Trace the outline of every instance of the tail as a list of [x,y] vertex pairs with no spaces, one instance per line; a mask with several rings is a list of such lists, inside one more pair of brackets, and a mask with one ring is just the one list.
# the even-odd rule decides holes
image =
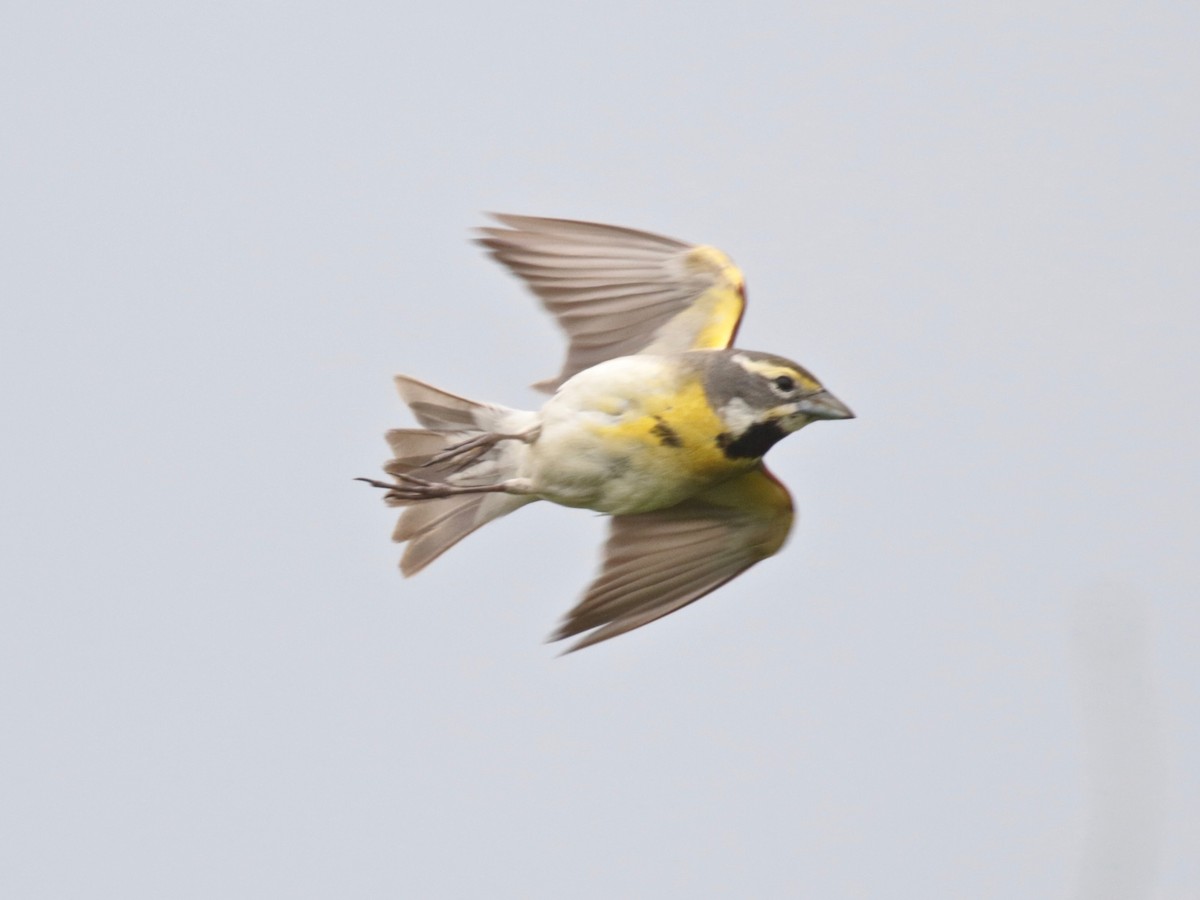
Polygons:
[[[515,476],[526,444],[519,440],[502,440],[432,464],[432,457],[457,444],[483,434],[516,435],[536,427],[538,414],[467,400],[405,376],[396,376],[395,382],[401,396],[424,429],[393,429],[385,435],[395,457],[383,467],[391,475],[410,473],[428,481],[463,486],[488,486]],[[408,542],[399,567],[405,576],[415,574],[475,529],[532,501],[534,497],[494,492],[465,494],[407,502],[388,495],[388,505],[405,507],[393,533],[393,541]]]

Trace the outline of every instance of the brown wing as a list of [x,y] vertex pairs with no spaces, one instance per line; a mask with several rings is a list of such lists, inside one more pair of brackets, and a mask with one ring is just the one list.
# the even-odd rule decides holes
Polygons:
[[724,349],[732,344],[745,304],[743,275],[725,254],[713,247],[692,245],[666,237],[619,227],[578,221],[499,214],[494,216],[504,227],[481,228],[479,243],[528,285],[562,327],[570,341],[567,357],[560,375],[534,386],[550,392],[571,376],[604,360],[643,352],[670,353],[694,349]]
[[786,488],[762,466],[674,507],[653,512],[613,517],[602,570],[578,605],[572,609],[551,641],[591,631],[586,637],[571,646],[568,652],[623,634],[679,609],[713,591],[759,561],[777,552],[787,538],[793,519],[793,506]]

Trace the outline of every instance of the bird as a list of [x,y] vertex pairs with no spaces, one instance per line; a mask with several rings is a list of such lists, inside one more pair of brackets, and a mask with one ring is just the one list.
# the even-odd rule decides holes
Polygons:
[[421,427],[392,429],[385,434],[393,456],[382,468],[393,480],[358,479],[384,491],[386,504],[403,508],[392,539],[406,544],[399,567],[405,576],[414,575],[475,529],[536,500],[592,510],[611,517],[600,572],[548,640],[577,639],[564,653],[597,644],[657,620],[705,596],[782,548],[792,527],[795,508],[787,488],[765,467],[763,457],[779,440],[817,420],[852,419],[855,414],[809,371],[785,357],[733,347],[746,304],[745,278],[723,251],[643,231],[579,220],[492,213],[497,224],[477,229],[476,242],[530,289],[566,334],[569,350],[558,375],[533,386],[551,396],[537,412],[467,399],[402,374],[394,377],[399,393]]

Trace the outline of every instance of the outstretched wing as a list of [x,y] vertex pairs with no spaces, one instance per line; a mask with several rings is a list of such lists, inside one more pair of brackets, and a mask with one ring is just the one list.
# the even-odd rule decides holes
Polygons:
[[759,561],[779,552],[790,530],[794,513],[789,492],[762,465],[674,507],[653,512],[613,517],[602,570],[578,605],[570,611],[551,641],[592,631],[570,648],[568,652],[615,637],[675,611],[713,591]]
[[745,304],[744,277],[725,254],[713,247],[687,244],[670,238],[614,226],[568,220],[497,214],[493,215],[504,227],[481,228],[479,243],[529,286],[567,334],[570,349],[560,375],[534,386],[551,392],[573,375],[607,359],[645,352],[670,353],[696,349],[725,349],[733,343]]

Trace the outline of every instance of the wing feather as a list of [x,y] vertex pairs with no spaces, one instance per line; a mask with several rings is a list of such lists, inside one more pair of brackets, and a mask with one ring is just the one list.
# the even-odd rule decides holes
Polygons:
[[493,217],[504,227],[482,227],[478,242],[528,286],[563,328],[569,340],[568,356],[559,375],[536,386],[551,392],[574,374],[608,359],[644,352],[674,353],[692,349],[721,349],[732,345],[744,307],[744,279],[739,269],[719,250],[633,229],[572,220],[497,214]]
[[653,512],[613,517],[601,572],[580,602],[568,614],[552,641],[589,632],[567,652],[598,643],[639,627],[694,602],[780,549],[789,533],[793,519],[792,501],[786,490],[762,465],[674,507]]
[[493,214],[494,218],[510,228],[544,236],[553,239],[562,240],[569,236],[579,243],[591,243],[614,246],[651,247],[656,244],[668,247],[682,247],[687,245],[674,239],[625,227],[606,225],[599,226],[594,223],[563,219],[556,219],[510,214]]

